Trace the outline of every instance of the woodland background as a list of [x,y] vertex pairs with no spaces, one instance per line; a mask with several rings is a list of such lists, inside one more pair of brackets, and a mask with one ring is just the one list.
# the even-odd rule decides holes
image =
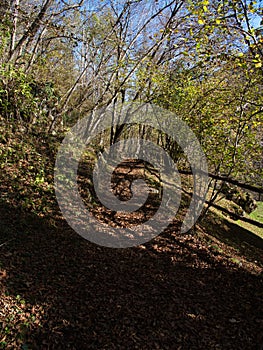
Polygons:
[[[142,0],[60,1],[2,0],[0,6],[0,197],[1,242],[1,328],[0,343],[2,348],[45,349],[144,349],[256,349],[261,345],[260,288],[262,265],[262,230],[263,126],[263,9],[261,1],[234,0],[229,1],[203,0]],[[102,108],[126,102],[153,103],[172,112],[187,122],[196,135],[208,160],[210,183],[206,206],[196,229],[183,237],[176,237],[177,224],[147,246],[117,252],[94,246],[74,234],[61,217],[55,198],[53,179],[55,159],[58,148],[66,133],[79,119]],[[183,180],[186,198],[183,205],[187,206],[187,195],[192,191],[191,170],[178,145],[166,135],[146,128],[118,125],[94,141],[93,148],[87,151],[86,168],[93,165],[96,154],[123,137],[133,135],[156,140],[178,164]],[[194,284],[203,292],[192,298]],[[217,295],[216,284],[226,291],[224,296]],[[182,290],[182,296],[174,299],[172,290]],[[81,290],[88,292],[89,288],[98,296],[82,295]],[[214,311],[208,301],[209,296],[217,303]],[[121,286],[134,297],[134,305],[126,293]],[[246,220],[238,226],[233,219]],[[173,264],[177,266],[177,276],[173,275]],[[248,216],[258,206],[258,213]],[[105,273],[104,268],[111,269],[110,274]],[[141,297],[148,301],[140,304]],[[76,296],[69,299],[68,292]]]

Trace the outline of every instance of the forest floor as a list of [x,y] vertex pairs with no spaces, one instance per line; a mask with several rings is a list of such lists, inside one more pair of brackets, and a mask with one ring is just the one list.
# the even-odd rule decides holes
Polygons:
[[[124,349],[162,349],[187,349],[258,350],[263,342],[262,278],[263,258],[262,254],[263,240],[245,229],[211,212],[204,221],[186,234],[180,234],[180,220],[176,219],[157,237],[149,242],[136,247],[121,249],[108,248],[96,245],[84,239],[72,230],[56,209],[57,215],[38,216],[1,201],[0,206],[0,348],[7,349]],[[104,216],[99,209],[96,216]]]

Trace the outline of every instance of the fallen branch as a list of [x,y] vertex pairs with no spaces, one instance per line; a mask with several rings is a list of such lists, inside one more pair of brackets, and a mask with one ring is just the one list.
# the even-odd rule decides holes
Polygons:
[[214,208],[220,210],[220,211],[225,213],[238,220],[240,220],[244,222],[246,222],[258,227],[263,228],[263,223],[259,222],[249,218],[244,217],[230,211],[225,208],[224,208],[217,204],[212,203],[209,201],[205,201],[205,203]]
[[[206,174],[211,178],[218,180],[219,180],[230,183],[239,187],[258,193],[263,194],[263,187],[261,187],[244,183],[233,179],[228,177],[217,175],[210,173]],[[192,175],[194,174],[190,171],[184,170],[179,170],[178,169],[179,173],[187,175]],[[200,171],[201,175],[203,173],[205,176],[205,173],[201,172]]]

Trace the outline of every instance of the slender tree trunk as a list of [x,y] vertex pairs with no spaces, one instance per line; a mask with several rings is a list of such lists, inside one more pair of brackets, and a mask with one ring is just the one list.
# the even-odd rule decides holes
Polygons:
[[14,50],[16,41],[17,33],[17,29],[18,13],[20,2],[20,0],[15,0],[13,1],[12,2],[12,6],[11,4],[13,15],[13,26],[12,30],[11,41],[10,48],[9,57],[11,57],[12,53]]

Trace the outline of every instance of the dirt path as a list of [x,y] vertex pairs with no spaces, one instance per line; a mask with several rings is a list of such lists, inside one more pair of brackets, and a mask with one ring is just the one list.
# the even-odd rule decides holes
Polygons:
[[41,219],[36,216],[24,213],[16,208],[0,205],[0,245],[0,260],[1,292],[0,311],[0,344],[7,349],[124,349],[162,349],[188,349],[257,350],[260,342],[262,326],[262,270],[260,260],[261,251],[247,244],[247,257],[230,243],[224,243],[201,227],[196,233],[178,234],[179,223],[175,221],[159,236],[147,244],[132,248],[116,249],[100,247],[85,240],[71,230],[65,221],[60,218]]

